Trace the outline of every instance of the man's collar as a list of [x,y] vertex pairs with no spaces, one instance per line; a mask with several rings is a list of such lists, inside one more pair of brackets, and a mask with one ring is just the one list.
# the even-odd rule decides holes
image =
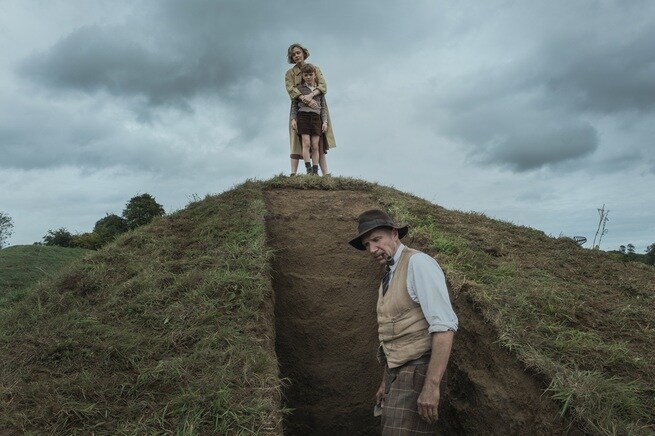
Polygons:
[[391,267],[392,272],[396,267],[398,265],[399,259],[401,255],[404,248],[406,247],[401,242],[395,253],[393,257],[394,261],[394,263]]

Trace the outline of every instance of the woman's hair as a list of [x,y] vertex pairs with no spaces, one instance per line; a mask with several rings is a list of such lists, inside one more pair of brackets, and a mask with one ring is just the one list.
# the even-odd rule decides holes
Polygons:
[[291,45],[290,45],[288,49],[288,53],[287,60],[288,58],[288,63],[292,64],[296,64],[295,63],[292,58],[292,50],[296,47],[300,48],[303,52],[305,61],[309,56],[309,51],[299,43],[295,43]]
[[304,63],[300,69],[302,74],[307,73],[312,73],[316,74],[316,67],[313,65],[308,63]]

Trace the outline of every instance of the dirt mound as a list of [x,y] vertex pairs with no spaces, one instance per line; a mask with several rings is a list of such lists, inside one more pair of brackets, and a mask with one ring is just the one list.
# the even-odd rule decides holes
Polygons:
[[[358,214],[367,209],[380,206],[363,191],[312,191],[277,189],[266,191],[265,196],[268,211],[267,228],[269,243],[275,251],[273,266],[273,285],[275,290],[276,346],[281,375],[288,380],[285,396],[286,405],[294,410],[285,422],[285,434],[378,434],[380,421],[372,416],[373,400],[382,372],[374,356],[378,343],[375,309],[376,291],[380,274],[379,267],[366,256],[348,246],[347,241],[353,233]],[[559,417],[557,406],[543,394],[543,384],[527,373],[521,365],[495,342],[497,335],[465,298],[452,300],[460,319],[460,329],[456,336],[449,372],[448,390],[441,418],[443,434],[537,434],[564,433],[568,424]]]

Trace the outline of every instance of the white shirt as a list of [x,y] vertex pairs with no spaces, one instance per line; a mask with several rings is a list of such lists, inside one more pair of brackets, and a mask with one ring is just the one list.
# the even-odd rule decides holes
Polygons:
[[[444,274],[437,261],[425,253],[419,252],[410,257],[408,268],[407,281],[408,294],[412,300],[420,305],[426,319],[430,326],[428,331],[431,333],[435,332],[456,331],[458,327],[458,319],[452,308]],[[391,267],[391,279],[393,275],[405,246],[401,243],[393,257],[395,262]]]

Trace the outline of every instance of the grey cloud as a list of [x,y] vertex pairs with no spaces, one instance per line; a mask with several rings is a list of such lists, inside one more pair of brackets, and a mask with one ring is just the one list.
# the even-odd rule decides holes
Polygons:
[[194,58],[176,59],[174,53],[158,53],[148,48],[133,38],[121,34],[120,29],[86,27],[77,30],[58,42],[46,53],[30,57],[21,65],[21,72],[38,82],[55,89],[79,90],[85,92],[104,91],[116,96],[145,97],[150,105],[170,104],[185,107],[187,99],[202,91],[220,90],[229,84],[236,76],[236,72],[229,63],[213,62],[213,57],[209,54]]
[[100,103],[94,105],[96,109],[95,117],[85,117],[83,110],[75,104],[64,105],[47,103],[35,97],[31,100],[12,99],[8,96],[0,100],[3,105],[12,105],[13,109],[11,113],[0,119],[0,151],[3,157],[0,161],[0,168],[39,169],[66,166],[74,166],[91,170],[121,166],[139,171],[157,172],[159,168],[176,168],[187,159],[179,150],[166,148],[167,144],[147,131],[143,133],[122,128],[116,125],[111,114],[115,107],[106,108]]
[[477,160],[487,163],[500,163],[518,171],[532,170],[543,166],[554,165],[580,158],[591,153],[597,148],[598,140],[596,132],[590,125],[580,124],[573,124],[549,128],[519,129],[508,132],[506,136],[486,144],[473,157]]
[[[277,108],[275,103],[286,98],[282,80],[286,67],[286,47],[296,41],[307,44],[312,52],[311,60],[321,62],[329,57],[343,64],[359,59],[370,70],[370,59],[381,55],[392,56],[405,50],[407,45],[422,40],[411,28],[431,30],[438,8],[414,8],[393,4],[381,9],[374,1],[353,3],[340,0],[311,5],[312,19],[304,19],[305,3],[298,1],[271,2],[190,0],[185,2],[166,0],[159,2],[146,2],[132,8],[132,14],[119,24],[93,24],[73,30],[45,50],[30,55],[17,68],[21,76],[52,92],[56,96],[79,93],[95,98],[106,94],[131,111],[138,123],[157,124],[159,112],[171,108],[191,113],[198,109],[198,99],[211,100],[230,107],[231,117],[216,122],[229,125],[239,133],[234,143],[247,142],[266,133],[267,125],[259,121]],[[280,113],[279,122],[285,123],[286,108]]]
[[599,160],[594,167],[594,172],[615,172],[623,170],[627,168],[640,166],[644,160],[644,154],[639,150],[625,150],[627,151],[612,154]]
[[517,76],[515,71],[488,72],[484,78],[469,77],[442,88],[436,100],[440,110],[422,109],[437,115],[432,122],[438,132],[454,138],[468,148],[469,158],[475,163],[505,167],[515,171],[527,171],[546,166],[556,169],[567,162],[588,156],[598,148],[599,140],[596,128],[582,117],[556,105],[543,93],[543,88],[527,79],[525,75]]
[[[606,125],[618,125],[653,114],[655,107],[655,30],[653,14],[646,12],[653,7],[643,2],[637,7],[611,2],[584,6],[555,4],[539,11],[549,30],[527,28],[523,23],[511,32],[526,32],[526,45],[519,39],[505,41],[512,45],[499,53],[499,59],[475,70],[462,63],[460,75],[444,84],[436,76],[431,83],[435,103],[420,106],[419,110],[431,114],[435,130],[457,140],[468,149],[470,158],[477,163],[509,168],[515,171],[526,171],[544,167],[565,171],[581,166],[582,159],[589,165],[601,165],[608,170],[617,171],[632,164],[634,155],[651,154],[633,132],[628,134],[634,140],[628,141],[624,131],[621,152],[627,156],[607,162],[605,157],[591,158],[608,139],[603,133]],[[508,22],[525,23],[529,14],[527,9],[516,8],[505,18]],[[613,139],[607,147],[616,146]],[[573,20],[583,15],[585,20]]]
[[543,64],[544,81],[550,92],[556,94],[558,98],[578,109],[606,114],[610,114],[622,111],[652,111],[655,107],[655,53],[652,49],[655,39],[655,26],[651,26],[649,30],[644,30],[637,35],[627,39],[621,34],[610,37],[597,35],[586,35],[573,41],[558,41],[546,47],[540,57]]
[[[200,94],[213,93],[231,101],[236,101],[243,88],[253,77],[281,88],[280,64],[284,65],[290,35],[306,34],[307,39],[327,32],[345,50],[352,49],[350,43],[372,41],[381,36],[397,48],[411,39],[398,31],[393,38],[380,24],[381,19],[393,23],[407,23],[413,18],[424,16],[416,12],[405,18],[372,9],[365,4],[347,5],[349,13],[343,14],[332,2],[318,5],[314,13],[322,19],[304,22],[301,14],[305,3],[293,1],[279,3],[267,2],[198,1],[167,1],[153,4],[154,10],[139,10],[127,25],[110,27],[91,26],[80,28],[58,41],[48,50],[33,55],[24,61],[20,69],[22,74],[50,88],[92,92],[103,90],[115,96],[145,98],[149,106],[173,105],[188,109],[189,100]],[[369,28],[371,32],[363,32],[362,28]]]

